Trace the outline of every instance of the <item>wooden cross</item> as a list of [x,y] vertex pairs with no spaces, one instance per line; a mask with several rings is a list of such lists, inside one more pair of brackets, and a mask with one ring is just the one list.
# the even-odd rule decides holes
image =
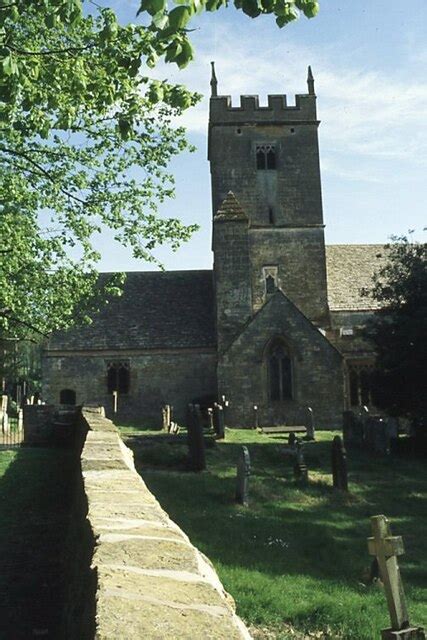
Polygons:
[[409,618],[402,581],[398,564],[397,557],[404,554],[404,548],[402,536],[392,536],[389,523],[385,515],[371,516],[371,524],[373,537],[368,538],[368,545],[369,553],[377,558],[380,571],[380,575],[384,585],[392,628],[381,631],[383,640],[399,639],[406,640],[425,637],[423,630],[410,627]]

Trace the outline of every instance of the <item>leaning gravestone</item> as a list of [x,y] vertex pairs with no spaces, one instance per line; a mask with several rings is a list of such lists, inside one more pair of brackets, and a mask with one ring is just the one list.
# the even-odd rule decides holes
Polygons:
[[198,414],[193,404],[189,404],[187,408],[187,441],[189,452],[189,466],[192,471],[201,471],[206,468],[205,445],[202,424],[198,418]]
[[335,488],[344,491],[348,491],[348,482],[347,459],[346,452],[344,445],[340,436],[335,436],[332,443],[331,458],[332,464],[333,486]]
[[241,446],[240,452],[237,464],[236,485],[236,493],[235,498],[237,503],[241,504],[246,507],[249,505],[249,487],[250,465],[250,459],[249,452],[246,446]]

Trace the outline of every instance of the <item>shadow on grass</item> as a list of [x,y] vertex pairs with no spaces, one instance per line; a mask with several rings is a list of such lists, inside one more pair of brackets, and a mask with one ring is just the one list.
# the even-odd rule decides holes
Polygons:
[[0,638],[9,640],[27,640],[33,637],[60,638],[60,621],[65,591],[63,547],[68,528],[73,484],[72,479],[76,461],[75,453],[62,449],[32,448],[22,447],[12,452],[0,450],[0,469],[5,470],[0,479]]

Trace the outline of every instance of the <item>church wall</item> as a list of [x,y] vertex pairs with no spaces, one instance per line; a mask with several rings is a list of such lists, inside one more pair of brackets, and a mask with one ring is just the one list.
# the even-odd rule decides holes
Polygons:
[[265,303],[265,284],[263,276],[263,267],[278,265],[278,285],[285,293],[301,310],[309,319],[327,323],[327,296],[324,239],[323,229],[319,228],[305,229],[275,229],[251,229],[249,233],[250,253],[252,272],[253,311],[257,311]]
[[136,354],[131,351],[115,352],[82,353],[48,352],[43,359],[43,400],[58,404],[61,389],[69,388],[76,390],[76,404],[95,403],[104,406],[108,417],[112,417],[112,395],[107,394],[107,366],[109,362],[124,361],[129,362],[130,374],[130,385],[129,394],[119,396],[117,422],[123,421],[155,427],[161,427],[161,407],[165,404],[174,405],[174,419],[179,423],[184,423],[186,405],[194,399],[208,395],[216,395],[216,355],[214,351],[189,350],[147,352]]
[[[301,416],[306,415],[306,407],[311,406],[314,413],[315,423],[318,428],[340,428],[342,424],[342,413],[344,406],[344,379],[341,356],[323,336],[282,296],[282,301],[278,300],[281,294],[276,294],[275,298],[269,302],[221,359],[218,366],[218,385],[219,395],[225,395],[230,403],[227,413],[229,426],[253,427],[253,404],[258,405],[260,425],[289,424],[301,424]],[[273,403],[269,398],[267,372],[266,351],[271,340],[276,337],[281,337],[287,345],[291,354],[293,375],[293,399]]]

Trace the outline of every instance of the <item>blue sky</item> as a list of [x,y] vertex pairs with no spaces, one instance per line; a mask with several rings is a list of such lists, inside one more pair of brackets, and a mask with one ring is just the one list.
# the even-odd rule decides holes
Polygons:
[[[303,18],[281,30],[277,28],[271,16],[263,16],[253,20],[231,8],[198,18],[193,38],[197,58],[186,70],[178,71],[175,66],[162,65],[154,72],[159,77],[182,83],[205,95],[205,99],[183,116],[182,123],[187,127],[189,140],[197,146],[197,153],[180,155],[171,165],[176,181],[176,198],[165,205],[161,212],[200,225],[200,231],[176,253],[161,248],[156,254],[167,269],[211,268],[210,234],[211,208],[209,167],[206,155],[210,61],[215,59],[220,94],[231,94],[236,104],[240,94],[259,94],[261,103],[265,105],[267,94],[286,93],[292,103],[294,93],[305,93],[307,65],[312,65],[318,98],[319,132],[326,243],[383,243],[393,234],[404,234],[409,229],[416,229],[416,237],[421,240],[426,222],[427,166],[427,0],[320,0],[321,11],[313,21]],[[113,242],[104,234],[96,243],[102,254],[101,270],[145,270],[154,267],[132,257],[129,251]],[[106,3],[116,9],[122,22],[136,21],[135,15],[139,4],[136,0],[119,0]]]

